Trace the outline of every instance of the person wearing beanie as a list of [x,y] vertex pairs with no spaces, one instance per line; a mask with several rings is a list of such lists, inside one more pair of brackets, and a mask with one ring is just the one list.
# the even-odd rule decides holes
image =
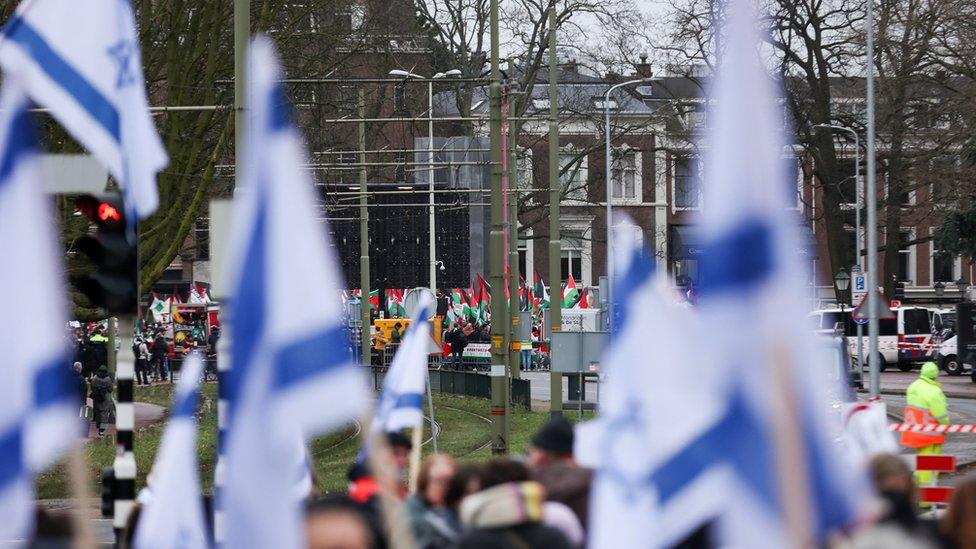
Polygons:
[[546,500],[563,503],[575,513],[584,529],[587,525],[589,496],[592,479],[592,471],[577,464],[573,456],[574,432],[572,424],[562,416],[557,416],[544,425],[531,439],[527,455],[527,461],[531,468],[532,479],[542,484],[546,491]]
[[97,430],[98,436],[105,436],[107,426],[115,423],[115,405],[112,395],[114,384],[112,379],[106,366],[102,365],[98,369],[96,373],[92,378],[90,384],[90,395],[93,403],[94,415],[94,420]]
[[[949,424],[949,418],[946,398],[937,380],[939,369],[935,362],[926,362],[922,366],[919,378],[906,389],[906,405],[904,411],[904,422],[912,424]],[[942,434],[905,431],[901,437],[901,444],[916,449],[917,455],[939,455],[946,436]],[[937,483],[937,473],[929,471],[916,471],[916,480],[920,486],[931,485]]]

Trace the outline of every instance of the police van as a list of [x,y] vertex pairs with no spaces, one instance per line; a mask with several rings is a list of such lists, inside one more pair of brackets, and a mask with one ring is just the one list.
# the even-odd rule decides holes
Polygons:
[[[885,371],[888,366],[896,366],[902,371],[910,371],[918,364],[932,359],[941,341],[942,325],[942,311],[934,308],[909,306],[893,308],[896,318],[890,319],[879,319],[879,337],[878,342],[880,371]],[[857,326],[851,318],[851,309],[827,308],[812,312],[811,316],[817,332],[823,334],[837,333],[842,325],[850,356],[857,357]],[[867,325],[863,327],[863,352],[867,355],[868,333]]]

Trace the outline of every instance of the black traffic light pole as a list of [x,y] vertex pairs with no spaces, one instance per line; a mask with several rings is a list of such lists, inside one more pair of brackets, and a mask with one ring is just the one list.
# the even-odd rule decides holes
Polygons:
[[96,273],[71,278],[72,283],[89,298],[94,305],[104,308],[118,317],[120,351],[115,368],[117,387],[116,422],[116,455],[113,465],[113,474],[103,475],[103,482],[113,483],[107,489],[113,500],[111,508],[116,539],[120,541],[135,499],[136,462],[134,456],[134,418],[133,387],[135,358],[132,346],[134,325],[138,310],[138,236],[136,219],[129,225],[122,197],[118,192],[100,196],[84,195],[77,199],[76,205],[95,227],[95,232],[82,237],[75,242],[76,247],[91,258],[96,266]]

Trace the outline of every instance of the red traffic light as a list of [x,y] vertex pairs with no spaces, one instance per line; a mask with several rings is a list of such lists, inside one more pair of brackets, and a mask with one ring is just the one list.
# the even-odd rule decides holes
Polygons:
[[124,224],[124,213],[121,196],[111,193],[98,196],[90,195],[82,195],[75,200],[75,204],[78,210],[91,222],[101,226],[107,226],[111,227]]
[[102,221],[121,221],[121,215],[115,207],[108,203],[103,202],[98,205],[98,218]]

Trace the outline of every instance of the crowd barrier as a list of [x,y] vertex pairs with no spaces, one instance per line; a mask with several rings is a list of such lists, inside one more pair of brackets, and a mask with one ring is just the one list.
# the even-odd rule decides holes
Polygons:
[[[429,370],[431,391],[436,392],[487,399],[491,399],[491,377],[484,373],[449,370]],[[531,406],[531,398],[530,381],[522,379],[511,379],[511,403],[527,408]],[[378,392],[382,387],[383,379],[387,370],[387,367],[371,366],[370,375],[373,388]]]

